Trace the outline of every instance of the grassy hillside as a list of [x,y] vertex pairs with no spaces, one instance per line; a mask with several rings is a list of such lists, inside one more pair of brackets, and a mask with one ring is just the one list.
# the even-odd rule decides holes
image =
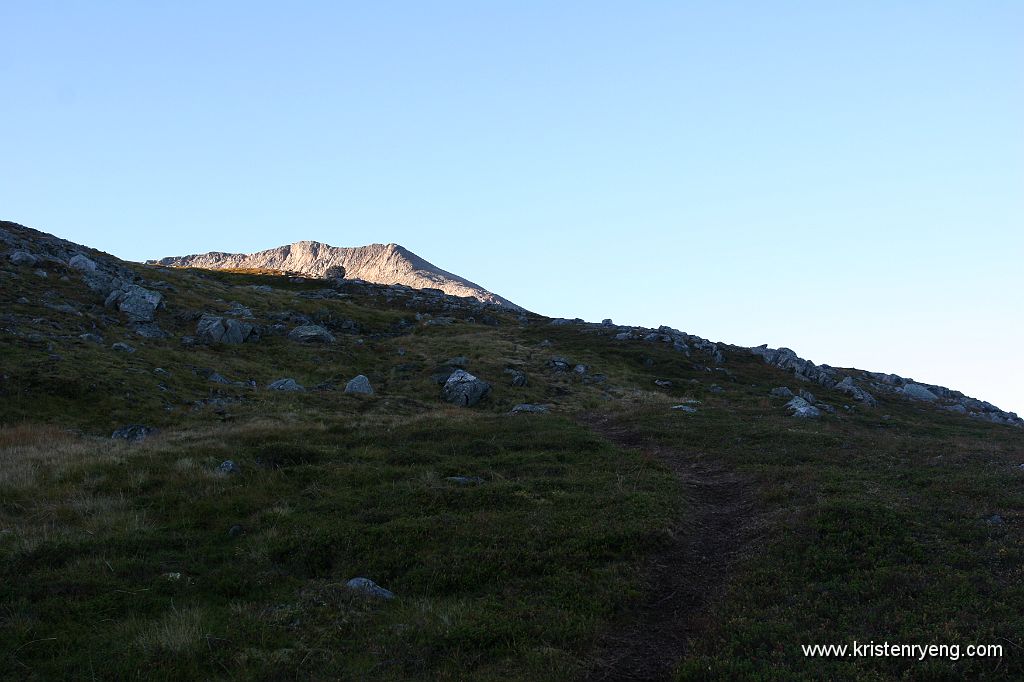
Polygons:
[[[130,320],[83,284],[80,272],[56,262],[18,266],[3,257],[0,269],[0,670],[9,679],[618,679],[667,675],[679,679],[1019,679],[1024,627],[1024,432],[889,396],[870,408],[815,385],[810,390],[839,409],[816,420],[795,420],[769,392],[774,386],[805,387],[798,380],[742,349],[724,346],[725,364],[660,343],[615,340],[616,327],[569,324],[401,289],[331,284],[267,273],[208,272],[123,265],[165,298],[154,319],[166,338],[140,338]],[[999,658],[806,658],[800,644],[843,644],[854,640],[919,644],[1001,644]],[[191,342],[203,313],[246,319],[260,329],[259,341],[234,345]],[[441,382],[456,365],[491,383],[491,394],[473,408],[456,407],[441,400]],[[337,337],[332,344],[299,344],[286,333],[303,322],[321,324]],[[396,594],[393,600],[367,598],[345,586],[355,576],[368,577]],[[133,423],[160,429],[141,443],[110,439],[112,431]],[[369,377],[375,396],[349,395],[341,389],[357,373]],[[294,378],[305,392],[269,391],[270,381]],[[545,404],[547,414],[510,414],[519,403]],[[549,363],[558,356],[588,369],[563,372]],[[513,386],[507,368],[527,373],[527,386]],[[237,473],[220,473],[224,460],[235,462]]]

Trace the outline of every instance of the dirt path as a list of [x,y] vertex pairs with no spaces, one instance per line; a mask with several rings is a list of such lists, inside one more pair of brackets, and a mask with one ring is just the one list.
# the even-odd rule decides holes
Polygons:
[[721,594],[730,579],[733,567],[756,538],[764,520],[756,509],[750,481],[696,454],[644,443],[641,435],[614,421],[608,415],[584,414],[578,420],[597,433],[620,446],[638,449],[668,466],[679,478],[688,503],[675,529],[673,543],[653,559],[648,577],[648,596],[614,623],[599,639],[590,670],[584,679],[595,682],[617,680],[665,680],[686,653],[691,641],[707,628],[710,608]]

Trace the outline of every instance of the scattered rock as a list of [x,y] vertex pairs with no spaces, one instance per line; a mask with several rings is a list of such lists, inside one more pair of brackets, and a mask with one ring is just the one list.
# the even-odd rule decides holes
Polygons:
[[348,381],[343,392],[349,394],[374,395],[374,392],[369,380],[365,375],[360,374]]
[[136,349],[132,346],[126,343],[122,342],[117,342],[111,345],[111,349],[116,351],[128,353],[134,353]]
[[100,345],[104,344],[104,340],[102,336],[92,333],[84,333],[79,335],[79,339],[80,339],[89,343],[92,343]]
[[25,251],[15,251],[9,255],[9,260],[15,265],[23,265],[31,267],[36,265],[38,261],[37,257]]
[[347,581],[346,586],[350,589],[369,597],[379,598],[391,600],[395,597],[394,593],[378,585],[373,581],[364,577],[357,577]]
[[816,418],[821,416],[822,412],[817,408],[809,403],[801,397],[795,397],[786,404],[786,408],[790,410],[792,416],[802,418]]
[[673,382],[669,380],[663,379],[658,379],[654,381],[655,385],[656,385],[662,388],[670,388],[673,386]]
[[576,364],[572,371],[577,375],[582,376],[586,376],[589,370],[589,366],[582,364]]
[[132,320],[142,322],[150,322],[154,320],[156,312],[162,303],[163,297],[159,292],[149,290],[137,285],[129,284],[117,289],[112,290],[103,304],[108,307],[115,306]]
[[241,473],[240,467],[232,460],[224,460],[217,468],[217,473],[221,475],[232,475]]
[[448,476],[445,480],[462,485],[476,485],[484,483],[484,479],[476,476]]
[[85,272],[94,272],[97,270],[97,266],[96,262],[81,254],[77,254],[69,259],[68,264],[70,268]]
[[557,372],[568,372],[572,367],[571,361],[563,357],[552,357],[547,363],[548,367]]
[[852,377],[848,376],[841,381],[835,384],[833,388],[850,396],[856,400],[864,403],[870,406],[874,406],[877,402],[871,394],[855,385]]
[[523,387],[528,385],[528,376],[524,371],[512,368],[508,368],[503,371],[507,374],[511,375],[510,385],[514,387]]
[[320,325],[310,324],[304,324],[293,329],[287,336],[290,340],[305,343],[332,343],[336,340],[333,334],[328,330]]
[[201,343],[214,343],[239,344],[254,339],[254,328],[252,324],[233,319],[216,316],[204,313],[198,322],[196,336]]
[[938,396],[926,387],[922,385],[914,383],[908,383],[899,390],[905,397],[916,400],[931,401],[938,400]]
[[690,414],[695,414],[698,410],[690,405],[682,404],[671,406],[672,410],[678,411]]
[[518,404],[513,407],[511,411],[513,414],[524,413],[549,413],[549,408],[544,405],[530,404],[524,403],[522,404]]
[[1002,525],[1004,522],[1003,518],[997,514],[988,518],[987,521],[990,525]]
[[111,434],[111,439],[122,439],[131,442],[141,442],[158,431],[156,428],[143,425],[134,424],[136,425],[128,425],[118,429]]
[[459,368],[449,376],[442,390],[442,398],[450,403],[465,407],[469,407],[475,405],[490,392],[490,384]]
[[305,391],[304,387],[291,378],[284,378],[272,382],[268,385],[268,389],[280,391]]
[[785,387],[776,387],[771,390],[770,395],[777,397],[786,398],[790,398],[795,397],[793,393],[789,388]]
[[816,405],[817,401],[816,397],[810,392],[801,388],[799,391],[799,396],[805,400],[812,405]]
[[716,394],[725,392],[724,391],[724,389],[720,386],[716,384],[712,384],[709,388],[708,390],[712,393],[716,393]]

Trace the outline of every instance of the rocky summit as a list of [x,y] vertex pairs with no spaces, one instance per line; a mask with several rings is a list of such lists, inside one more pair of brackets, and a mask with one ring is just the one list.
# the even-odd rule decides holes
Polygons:
[[1024,629],[1024,430],[1019,416],[952,389],[890,373],[812,363],[788,348],[742,347],[677,329],[547,317],[523,310],[392,245],[343,250],[307,242],[251,256],[219,254],[140,264],[13,223],[0,223],[0,649],[11,680],[131,679],[586,680],[1024,679],[1024,659],[1009,650],[1002,658],[833,660],[800,655],[800,644],[863,641],[1017,644]]
[[263,270],[279,271],[295,275],[322,278],[329,277],[335,273],[342,273],[345,278],[379,284],[394,284],[461,297],[465,297],[517,310],[519,306],[459,276],[441,269],[397,244],[375,244],[350,248],[336,247],[314,241],[302,241],[250,254],[213,252],[193,255],[163,258],[149,262],[170,267],[187,267],[208,269]]

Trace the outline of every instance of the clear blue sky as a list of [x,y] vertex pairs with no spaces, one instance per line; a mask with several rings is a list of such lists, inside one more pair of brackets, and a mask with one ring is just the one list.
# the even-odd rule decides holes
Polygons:
[[64,2],[10,0],[1,4],[0,215],[135,260],[211,250],[250,251],[310,238],[341,246],[394,241],[539,313],[679,328],[730,343],[788,345],[813,361],[895,372],[959,389],[1022,413],[1024,403],[1024,2],[802,2]]

